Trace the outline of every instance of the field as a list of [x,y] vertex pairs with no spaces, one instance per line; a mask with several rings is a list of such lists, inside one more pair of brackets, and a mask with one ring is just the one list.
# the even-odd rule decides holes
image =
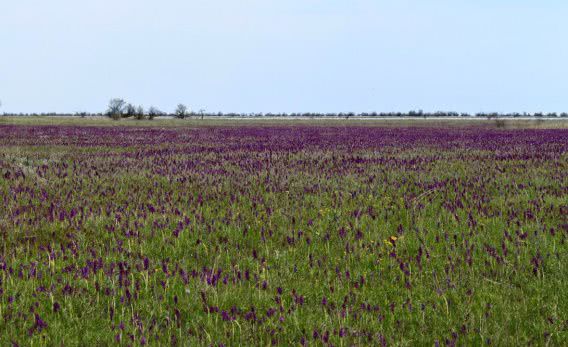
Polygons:
[[3,120],[0,129],[0,345],[42,346],[159,345],[326,345],[341,346],[566,345],[568,336],[568,128],[509,124],[499,129],[490,122],[410,126],[417,123],[327,122],[209,122],[167,123],[87,122],[88,126],[66,121],[55,124]]

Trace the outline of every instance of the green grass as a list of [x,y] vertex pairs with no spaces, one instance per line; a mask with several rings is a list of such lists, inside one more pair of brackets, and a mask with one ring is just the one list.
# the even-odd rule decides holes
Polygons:
[[[60,134],[46,131],[47,141],[36,133],[13,137],[5,131],[0,137],[0,233],[3,243],[0,252],[0,345],[132,345],[300,345],[396,345],[564,345],[568,339],[568,232],[566,224],[568,173],[565,130],[527,133],[470,128],[445,128],[430,142],[428,129],[406,131],[406,139],[386,129],[300,126],[211,127],[207,120],[201,129],[169,129],[153,143],[125,127],[120,130],[127,140],[125,146],[114,144],[115,136],[103,137],[91,126],[67,135],[72,143],[86,131],[91,140],[83,144],[59,145]],[[473,136],[476,146],[448,147],[450,141],[465,141],[463,136]],[[37,326],[36,315],[48,326]],[[185,134],[180,140],[171,137],[175,133]],[[497,148],[483,147],[494,140]]]
[[272,118],[268,119],[256,118],[245,119],[241,118],[218,118],[210,117],[202,119],[193,117],[185,119],[163,118],[157,118],[153,120],[137,120],[132,118],[116,120],[106,117],[84,117],[38,116],[0,116],[0,125],[28,125],[35,126],[42,125],[65,126],[107,126],[154,127],[193,127],[222,126],[226,127],[243,126],[304,126],[308,125],[329,126],[369,126],[392,127],[456,127],[479,126],[510,129],[568,129],[568,119],[508,119],[500,120],[480,118],[468,119],[407,119],[387,118],[367,119],[321,118],[289,119],[285,118],[279,119]]

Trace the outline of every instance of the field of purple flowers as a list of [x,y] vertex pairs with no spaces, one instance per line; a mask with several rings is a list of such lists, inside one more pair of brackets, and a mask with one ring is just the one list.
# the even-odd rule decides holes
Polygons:
[[265,126],[253,125],[180,128],[0,125],[0,345],[277,345],[382,346],[527,345],[563,345],[568,337],[568,129],[497,129],[481,126],[447,128],[289,125]]

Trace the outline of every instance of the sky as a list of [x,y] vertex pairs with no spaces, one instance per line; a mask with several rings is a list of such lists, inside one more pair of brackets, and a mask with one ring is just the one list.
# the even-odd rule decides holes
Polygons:
[[195,110],[204,109],[210,112],[381,112],[414,110],[472,112],[568,112],[568,1],[560,0],[205,0],[11,0],[0,1],[0,112],[103,112],[111,98],[120,97],[136,105],[155,106],[164,111],[172,111],[179,102]]

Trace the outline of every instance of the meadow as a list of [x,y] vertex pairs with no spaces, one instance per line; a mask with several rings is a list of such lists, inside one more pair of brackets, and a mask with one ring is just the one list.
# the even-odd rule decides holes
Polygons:
[[190,122],[188,126],[123,122],[46,124],[28,122],[0,125],[0,345],[38,346],[171,345],[310,345],[343,346],[567,345],[568,337],[568,128],[559,126],[551,129],[516,126],[497,128],[490,123],[414,126],[410,123],[322,122],[251,122],[236,124]]

